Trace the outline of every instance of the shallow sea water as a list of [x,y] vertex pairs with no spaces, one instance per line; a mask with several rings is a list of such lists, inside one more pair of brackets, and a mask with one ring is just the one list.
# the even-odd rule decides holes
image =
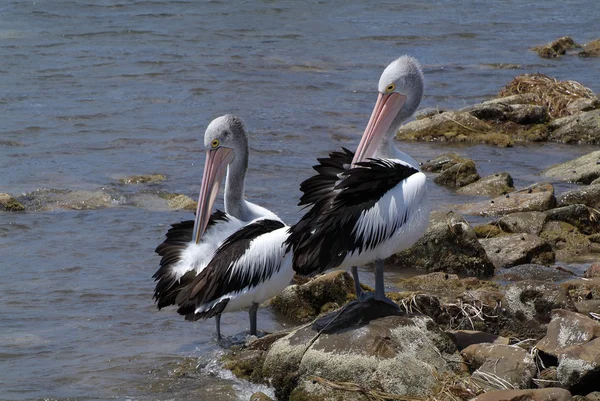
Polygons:
[[[141,201],[138,192],[145,188],[197,196],[204,162],[202,134],[212,118],[231,111],[244,119],[251,132],[251,154],[246,197],[275,211],[290,224],[302,214],[297,207],[299,181],[309,176],[316,157],[343,146],[355,148],[375,100],[377,79],[386,64],[403,53],[414,55],[423,63],[427,85],[422,107],[457,108],[490,98],[516,74],[539,72],[565,79],[574,79],[599,92],[600,61],[575,57],[552,60],[540,59],[527,49],[567,34],[584,43],[596,38],[592,28],[600,21],[600,10],[595,1],[509,1],[484,2],[426,1],[397,3],[348,1],[316,2],[272,1],[184,1],[69,0],[7,1],[0,3],[0,110],[0,191],[17,195],[41,189],[95,190],[106,188],[114,199],[110,208],[85,211],[63,210],[0,214],[0,399],[139,400],[247,400],[255,388],[234,378],[215,363],[220,350],[213,338],[214,322],[188,324],[172,311],[156,311],[151,299],[158,259],[153,251],[171,222],[192,218],[191,212],[167,210],[164,205]],[[446,151],[456,151],[474,159],[483,174],[508,170],[519,187],[542,180],[538,173],[544,168],[591,151],[594,147],[551,144],[520,146],[508,149],[423,143],[398,146],[422,162]],[[115,183],[122,175],[162,173],[169,179],[154,186],[120,186]],[[248,329],[246,312],[224,315],[223,331],[230,336]],[[430,184],[430,189],[436,208],[470,200]],[[267,308],[259,310],[259,329],[271,331],[290,325]],[[389,271],[389,281],[413,272]],[[499,64],[517,64],[519,68],[497,69]],[[372,275],[366,268],[361,273],[368,284]]]

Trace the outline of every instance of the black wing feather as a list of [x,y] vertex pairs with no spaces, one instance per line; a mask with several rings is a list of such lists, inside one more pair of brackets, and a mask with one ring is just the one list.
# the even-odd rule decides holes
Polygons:
[[281,221],[265,219],[247,225],[237,231],[227,238],[217,250],[213,258],[201,273],[197,275],[189,285],[177,295],[176,302],[179,306],[178,313],[186,316],[186,320],[193,320],[209,318],[216,314],[215,310],[223,310],[226,305],[221,304],[229,300],[224,300],[213,306],[205,312],[194,314],[197,305],[207,304],[227,294],[238,291],[244,288],[256,286],[273,274],[278,266],[266,266],[260,270],[237,276],[233,279],[230,279],[231,268],[236,261],[241,258],[249,248],[252,241],[262,235],[284,227]]
[[[155,252],[161,257],[160,266],[153,276],[156,282],[153,298],[157,304],[158,309],[175,304],[175,300],[177,295],[180,290],[192,281],[195,276],[195,271],[188,272],[178,280],[175,277],[172,273],[173,266],[181,260],[181,254],[189,245],[193,238],[193,232],[194,220],[189,220],[172,224],[166,235],[165,241],[156,247]],[[221,221],[228,221],[227,214],[218,210],[211,215],[207,227],[208,229]]]
[[[320,164],[313,167],[318,174],[304,181],[299,189],[304,193],[299,204],[313,207],[291,229],[286,244],[294,253],[294,270],[300,274],[307,275],[316,274],[337,266],[342,262],[348,252],[374,247],[384,239],[382,233],[365,242],[362,238],[357,238],[352,232],[362,212],[374,206],[377,201],[400,182],[419,171],[410,166],[384,159],[372,159],[359,163],[354,168],[350,167],[354,156],[353,152],[343,148],[344,152],[332,152],[329,158],[318,159]],[[406,215],[396,223],[394,229],[399,228],[407,219]]]

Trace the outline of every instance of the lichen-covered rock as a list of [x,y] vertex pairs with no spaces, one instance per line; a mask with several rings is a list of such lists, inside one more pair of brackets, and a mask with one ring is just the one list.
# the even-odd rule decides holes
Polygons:
[[568,223],[560,221],[549,221],[546,222],[540,235],[540,237],[547,241],[552,247],[558,260],[568,261],[589,253],[592,248],[590,240],[574,226]]
[[453,166],[461,163],[465,163],[472,160],[459,155],[452,153],[445,153],[433,159],[427,161],[421,165],[422,171],[440,173],[452,167]]
[[486,251],[487,255],[494,264],[496,268],[505,268],[526,263],[535,263],[546,264],[553,263],[555,255],[550,244],[534,234],[508,234],[508,235],[486,239],[480,239],[480,242]]
[[544,171],[546,176],[560,180],[583,184],[589,184],[600,176],[600,150],[598,150],[564,163],[556,165]]
[[507,215],[498,220],[498,225],[504,232],[511,233],[526,233],[538,235],[542,230],[547,218],[546,213],[533,211],[531,212],[518,212]]
[[514,191],[515,190],[512,178],[508,173],[496,173],[482,178],[457,190],[457,193],[469,195],[486,196],[494,196],[503,195]]
[[600,379],[600,323],[580,314],[566,310],[554,310],[552,314],[552,318],[546,335],[536,346],[538,350],[558,358],[557,379],[561,385],[577,393],[584,393],[598,389],[597,384]]
[[459,142],[482,143],[490,144],[502,147],[507,147],[512,146],[513,142],[509,135],[497,133],[492,126],[466,112],[456,112],[450,111],[407,123],[400,128],[396,136],[400,140],[434,141],[451,142]]
[[543,388],[545,389],[504,390],[487,392],[476,397],[471,401],[570,401],[574,400],[569,391],[561,388]]
[[504,215],[518,212],[539,211],[544,211],[550,209],[555,206],[554,190],[552,185],[548,183],[538,184],[531,187],[486,201],[466,204],[457,206],[457,210],[465,214],[472,215],[487,216]]
[[490,333],[480,331],[472,330],[453,330],[447,331],[453,338],[459,350],[462,350],[474,344],[483,344],[485,343],[503,345],[509,345],[510,340],[508,338],[497,335]]
[[532,329],[532,337],[536,337],[545,332],[541,324],[549,323],[552,309],[574,309],[573,303],[569,298],[568,293],[565,287],[545,282],[531,280],[518,282],[507,285],[505,293],[506,307],[513,312],[516,318],[522,323],[528,326]]
[[10,194],[4,193],[0,193],[0,210],[5,209],[3,210],[10,211],[22,211],[25,209],[23,205],[19,202],[12,196]]
[[339,307],[351,300],[355,298],[354,282],[351,276],[345,271],[338,270],[327,273],[316,278],[302,285],[293,285],[289,286],[277,296],[271,300],[271,304],[274,309],[281,314],[298,322],[308,322],[324,312],[328,312],[331,308],[332,304]]
[[547,122],[549,118],[547,110],[544,106],[529,104],[509,104],[501,101],[501,98],[494,102],[486,102],[472,106],[468,113],[481,120],[510,121],[520,124],[539,124]]
[[591,97],[589,98],[583,98],[577,99],[568,104],[566,108],[569,114],[572,115],[582,112],[590,111],[596,109],[600,108],[600,100],[596,97]]
[[471,184],[480,179],[480,177],[478,173],[474,162],[470,160],[465,162],[456,164],[451,167],[446,169],[432,181],[436,184],[450,188],[459,188],[469,184]]
[[568,294],[570,298],[576,301],[583,300],[600,300],[600,277],[594,277],[587,279],[580,279],[582,278],[575,279],[562,283],[561,285]]
[[162,174],[149,174],[145,175],[135,175],[131,176],[123,177],[119,179],[119,183],[124,184],[153,184],[161,182],[165,180],[166,176]]
[[583,204],[595,208],[600,208],[600,183],[596,184],[592,184],[579,188],[574,189],[563,193],[557,197],[557,206],[561,207],[570,205]]
[[573,143],[582,144],[591,144],[596,145],[600,144],[600,110],[593,110],[553,120],[548,126],[550,133],[549,139],[569,144]]
[[566,206],[560,207],[546,211],[545,213],[549,221],[560,221],[568,223],[576,227],[582,233],[587,235],[596,233],[600,227],[599,224],[599,219],[600,213],[594,211],[583,204],[574,204]]
[[538,53],[539,56],[545,58],[557,58],[566,53],[566,51],[570,49],[581,48],[579,44],[575,43],[573,39],[569,36],[564,36],[544,45],[535,47],[530,49]]
[[393,256],[388,259],[389,263],[400,267],[415,268],[430,271],[441,271],[452,273],[482,276],[489,276],[493,274],[494,268],[470,225],[459,214],[452,212],[447,213],[436,211],[431,213],[429,227],[425,233],[412,247]]
[[600,57],[600,39],[596,39],[583,45],[583,49],[579,54],[580,56],[587,57]]
[[267,353],[262,371],[274,386],[278,399],[286,399],[291,390],[289,386],[290,372],[294,372],[294,380],[301,384],[290,396],[292,400],[345,398],[347,393],[331,387],[326,395],[322,393],[323,388],[307,388],[303,382],[315,376],[331,382],[353,383],[364,388],[403,396],[426,396],[431,394],[438,384],[436,376],[462,369],[461,359],[451,338],[440,330],[428,316],[388,316],[371,321],[367,324],[346,329],[331,334],[317,333],[309,325],[296,330],[274,343]]
[[462,350],[461,354],[465,360],[472,368],[476,368],[472,375],[472,379],[486,390],[499,389],[506,388],[508,384],[514,388],[524,389],[531,386],[532,380],[536,373],[536,366],[530,354],[525,350],[519,347],[515,346],[495,344],[474,344]]

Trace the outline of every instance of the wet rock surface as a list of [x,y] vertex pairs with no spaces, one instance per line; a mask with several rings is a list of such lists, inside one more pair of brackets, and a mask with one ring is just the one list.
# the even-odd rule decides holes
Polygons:
[[564,36],[553,41],[545,45],[539,46],[532,48],[533,51],[537,52],[540,57],[547,58],[557,58],[561,56],[566,54],[567,50],[581,48],[581,45],[577,44],[570,36]]
[[600,39],[596,39],[583,45],[583,49],[579,54],[580,56],[589,57],[600,57]]
[[456,164],[444,170],[433,180],[436,184],[451,188],[459,188],[469,184],[471,184],[480,179],[480,177],[478,173],[474,162],[470,160]]
[[591,207],[596,208],[600,207],[600,184],[592,184],[565,192],[557,196],[557,206],[561,207],[571,205],[582,204]]
[[518,212],[507,215],[498,220],[498,227],[503,231],[509,233],[526,233],[538,235],[542,230],[548,215],[542,212],[537,212]]
[[120,178],[118,181],[121,184],[152,184],[159,183],[166,180],[166,176],[162,174],[150,174],[146,175],[134,175]]
[[19,200],[27,210],[43,211],[59,209],[82,210],[92,210],[101,209],[113,206],[117,201],[116,197],[104,189],[92,190],[76,190],[40,189],[29,193],[19,198]]
[[552,178],[565,181],[582,184],[589,184],[594,180],[600,177],[600,155],[600,150],[598,150],[587,154],[578,158],[552,167],[544,171],[545,175]]
[[472,183],[462,187],[457,190],[458,194],[485,196],[497,196],[506,194],[515,191],[512,178],[508,173],[496,173],[482,178]]
[[388,263],[400,267],[421,269],[429,271],[442,271],[452,273],[459,273],[478,276],[491,276],[494,268],[471,226],[457,213],[432,212],[430,219],[430,224],[426,232],[412,247],[389,258]]

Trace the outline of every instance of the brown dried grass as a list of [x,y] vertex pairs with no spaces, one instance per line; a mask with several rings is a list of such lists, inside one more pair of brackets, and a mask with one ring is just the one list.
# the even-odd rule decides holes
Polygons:
[[533,98],[532,100],[537,104],[547,107],[549,115],[553,119],[570,115],[567,106],[574,101],[583,98],[593,98],[595,96],[592,90],[575,81],[561,81],[543,74],[538,73],[534,74],[524,74],[516,77],[499,92],[498,97],[504,97],[519,94],[530,94]]

